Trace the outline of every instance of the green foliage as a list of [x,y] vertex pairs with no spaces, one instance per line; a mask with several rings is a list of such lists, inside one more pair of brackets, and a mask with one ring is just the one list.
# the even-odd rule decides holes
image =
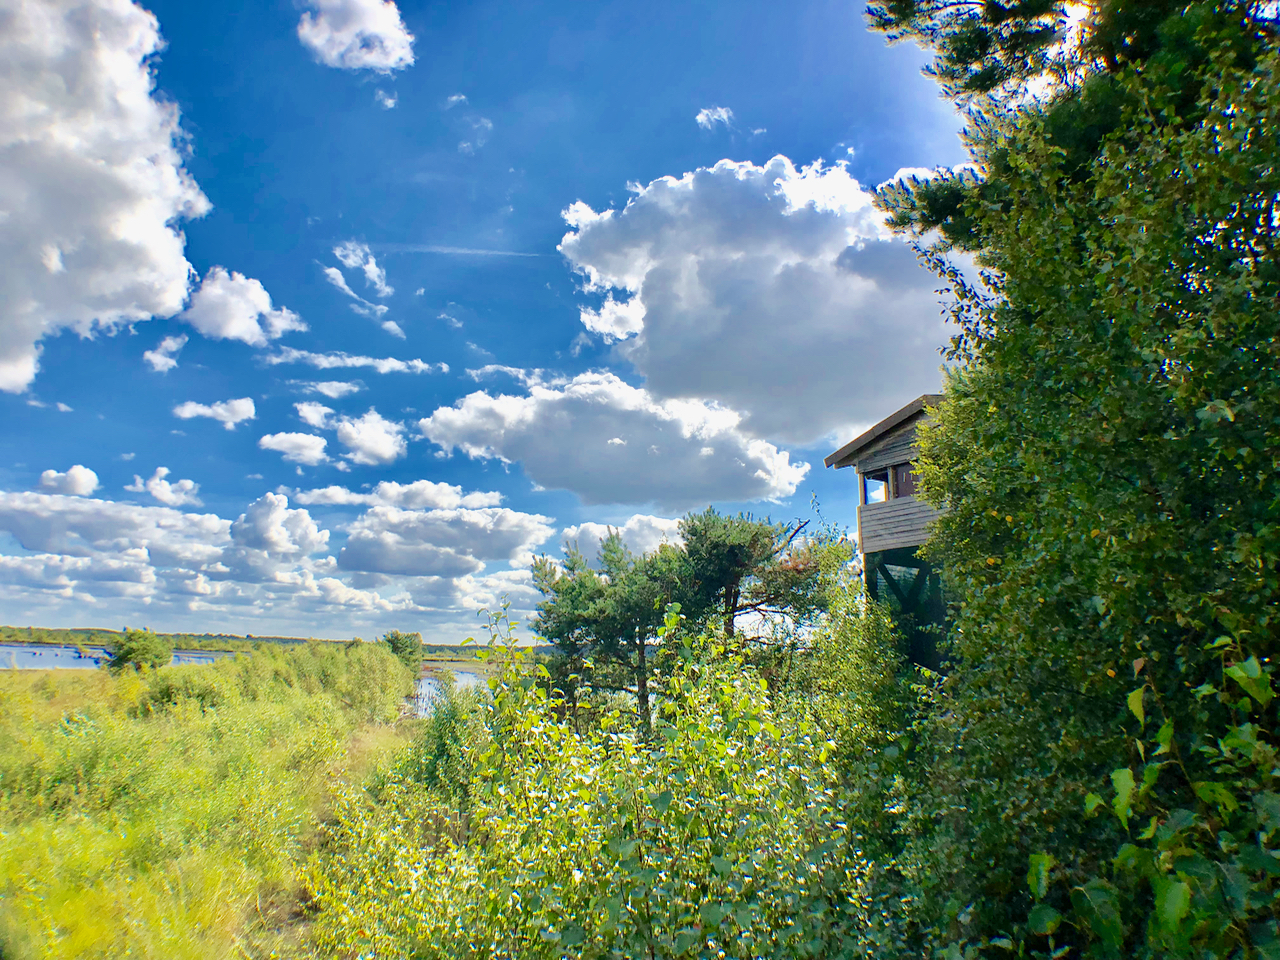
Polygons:
[[108,649],[111,656],[106,666],[111,670],[117,672],[131,665],[135,669],[160,667],[168,664],[173,657],[173,648],[169,640],[147,629],[141,630],[131,630],[126,627],[122,634],[113,640]]
[[[1273,480],[1280,470],[1280,272],[1275,261],[1280,165],[1276,35],[1261,3],[1143,3],[1118,1],[1093,5],[1084,43],[1055,88],[1038,100],[993,97],[974,109],[970,140],[978,172],[956,186],[899,187],[883,196],[899,225],[920,231],[948,223],[954,228],[928,255],[957,291],[956,370],[922,444],[922,491],[946,510],[928,550],[945,567],[953,609],[951,672],[895,795],[902,848],[893,862],[909,901],[896,923],[903,955],[1008,950],[1030,956],[1273,956],[1278,946],[1273,811],[1276,708],[1272,686],[1280,596],[1280,505]],[[895,28],[933,42],[961,85],[988,63],[951,37],[949,16],[979,18],[984,31],[1014,5],[903,4]],[[985,278],[968,281],[939,258],[948,243],[976,250]]]
[[[750,641],[772,650],[762,661],[793,655],[802,635],[810,629],[826,608],[837,568],[849,558],[850,546],[842,536],[830,532],[800,540],[805,524],[782,525],[744,515],[724,516],[710,508],[680,520],[681,545],[664,544],[654,553],[634,557],[615,530],[603,541],[594,569],[574,546],[568,549],[563,564],[542,557],[534,564],[534,582],[543,595],[534,629],[555,646],[558,655],[550,663],[553,684],[567,696],[567,710],[577,723],[586,703],[592,713],[608,703],[609,693],[627,693],[636,697],[638,724],[647,731],[651,726],[648,684],[662,651],[653,648],[668,605],[678,603],[687,618],[684,629],[695,632],[715,622],[726,638],[735,638],[743,649]],[[759,636],[741,636],[735,624],[744,613],[754,614]]]
[[[474,690],[457,690],[449,676],[438,678],[441,685],[440,693],[413,744],[398,757],[389,772],[389,782],[399,781],[422,786],[435,795],[446,800],[462,814],[469,809],[474,757],[484,734],[481,715],[485,700]],[[375,794],[382,789],[375,786]]]
[[353,729],[366,721],[394,719],[411,682],[404,668],[382,648],[315,644],[289,648],[275,646],[203,666],[163,667],[144,673],[10,671],[0,675],[0,954],[7,958],[220,958],[231,956],[301,955],[284,932],[296,903],[296,874],[316,811],[327,800],[329,779]]
[[726,516],[709,506],[704,512],[683,517],[678,527],[689,569],[685,594],[681,599],[694,618],[699,620],[704,612],[719,611],[726,637],[732,637],[743,596],[744,581],[757,576],[773,561],[786,543],[788,531],[781,525],[756,520],[748,515]]
[[901,638],[886,607],[869,601],[850,572],[845,572],[833,596],[830,612],[816,632],[807,670],[797,686],[810,701],[810,709],[840,752],[842,768],[878,757],[887,747],[909,740],[921,691],[915,688],[928,681],[928,674],[910,666],[903,655]]
[[410,671],[416,675],[420,668],[424,653],[424,647],[421,634],[416,632],[412,633],[405,633],[393,630],[384,635],[382,640]]
[[[569,670],[579,670],[590,660],[599,670],[595,683],[631,693],[635,697],[637,722],[643,731],[651,730],[651,700],[649,687],[653,666],[650,648],[663,621],[663,610],[687,592],[690,572],[682,551],[665,543],[654,553],[636,558],[613,530],[600,547],[599,572],[590,567],[575,547],[568,550],[563,569],[544,557],[534,563],[534,582],[544,596],[536,626],[540,635],[554,643]],[[576,708],[576,689],[570,691]]]
[[673,670],[663,676],[651,742],[613,717],[585,735],[574,730],[545,689],[546,673],[524,658],[506,621],[496,618],[490,651],[500,662],[470,755],[470,814],[463,818],[430,779],[402,776],[377,804],[355,795],[342,806],[327,857],[316,862],[313,876],[318,944],[322,950],[381,956],[449,957],[618,957],[623,956],[834,957],[852,954],[855,944],[844,936],[860,915],[865,864],[836,803],[834,747],[802,713],[792,712],[738,656],[713,642],[682,637],[673,611],[662,624],[663,636],[675,645]]

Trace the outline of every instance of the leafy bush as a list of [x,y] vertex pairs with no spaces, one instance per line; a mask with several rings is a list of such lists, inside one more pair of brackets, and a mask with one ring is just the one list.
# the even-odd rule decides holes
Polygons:
[[148,678],[147,688],[148,704],[153,708],[173,707],[184,701],[193,701],[205,710],[220,707],[240,699],[240,692],[233,679],[225,671],[213,669],[208,665],[185,665],[157,671]]
[[110,658],[106,664],[109,669],[117,672],[129,666],[139,669],[144,667],[153,668],[168,665],[173,655],[173,647],[168,638],[156,634],[149,630],[130,630],[126,628],[123,633],[113,640],[108,647]]
[[403,776],[384,790],[380,803],[354,793],[340,808],[328,855],[313,866],[317,943],[323,951],[418,957],[839,956],[853,948],[843,935],[862,902],[856,894],[865,868],[834,800],[830,745],[800,716],[783,716],[763,681],[728,651],[689,640],[662,686],[650,741],[608,719],[599,731],[578,734],[560,716],[534,668],[511,645],[499,650],[503,668],[491,681],[481,740],[469,747],[471,815],[461,819],[443,795]]
[[[1277,911],[1274,663],[1280,596],[1280,501],[1274,495],[1280,445],[1280,276],[1274,248],[1280,157],[1274,12],[1247,2],[1119,2],[1090,6],[1083,48],[1061,92],[974,102],[970,141],[979,170],[885,193],[898,222],[978,253],[985,283],[972,282],[929,253],[957,291],[952,359],[961,362],[923,443],[923,493],[947,510],[928,549],[946,568],[954,608],[952,670],[894,803],[904,844],[895,862],[907,895],[901,954],[1117,957],[1280,956]],[[977,5],[877,4],[904,32],[939,44],[939,75],[956,80],[1001,54],[998,42],[1061,11],[1057,4]],[[1031,61],[1005,64],[1014,79]]]
[[421,633],[405,633],[393,630],[384,635],[382,639],[401,662],[416,675],[420,668],[424,649]]

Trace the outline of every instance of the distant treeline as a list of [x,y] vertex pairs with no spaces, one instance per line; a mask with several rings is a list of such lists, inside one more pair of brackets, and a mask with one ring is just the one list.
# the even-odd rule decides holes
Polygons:
[[[121,636],[124,631],[101,628],[48,628],[31,626],[23,627],[0,625],[0,642],[80,645],[85,646],[108,646]],[[177,649],[248,650],[258,643],[287,644],[300,644],[310,642],[325,642],[344,643],[348,640],[270,636],[172,633],[159,635]],[[423,644],[424,657],[428,659],[457,659],[459,654],[465,654],[466,659],[473,657],[475,648],[446,644]]]

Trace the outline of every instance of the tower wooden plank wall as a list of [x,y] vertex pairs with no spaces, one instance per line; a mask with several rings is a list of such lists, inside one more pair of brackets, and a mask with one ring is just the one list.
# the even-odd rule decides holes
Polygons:
[[938,669],[937,640],[945,625],[945,609],[938,573],[916,553],[928,536],[929,523],[939,514],[933,507],[915,497],[914,463],[917,456],[916,435],[919,426],[928,419],[928,408],[942,398],[938,395],[922,395],[824,459],[827,467],[854,467],[859,488],[858,534],[867,591],[872,598],[891,603],[908,642],[908,654],[916,663]]

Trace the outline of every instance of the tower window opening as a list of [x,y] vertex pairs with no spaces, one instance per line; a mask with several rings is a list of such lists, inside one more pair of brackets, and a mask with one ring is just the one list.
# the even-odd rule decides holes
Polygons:
[[888,470],[863,476],[864,490],[863,502],[868,504],[885,502],[888,498],[889,488],[889,475]]

